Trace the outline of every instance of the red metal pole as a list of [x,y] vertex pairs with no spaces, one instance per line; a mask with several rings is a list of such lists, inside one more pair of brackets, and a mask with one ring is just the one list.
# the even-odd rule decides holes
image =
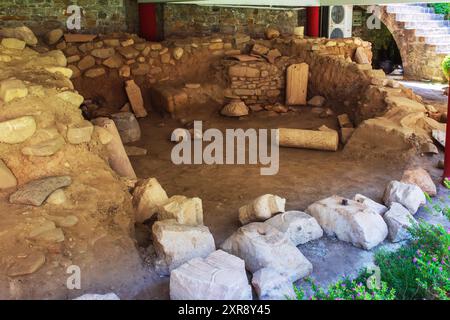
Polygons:
[[311,37],[319,37],[320,23],[320,18],[319,20],[320,12],[320,7],[316,6],[312,6],[314,7],[307,7],[307,35]]
[[157,21],[156,8],[156,4],[152,3],[139,3],[139,13],[140,31],[140,35],[147,40],[153,41],[157,40]]
[[443,178],[445,179],[446,178],[450,180],[450,78],[449,81],[449,85],[448,102],[447,115],[446,136],[446,142],[444,160],[444,174]]

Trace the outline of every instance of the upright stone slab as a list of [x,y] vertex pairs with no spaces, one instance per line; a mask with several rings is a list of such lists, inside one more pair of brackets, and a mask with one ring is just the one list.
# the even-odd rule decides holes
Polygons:
[[414,215],[418,210],[420,206],[426,204],[426,198],[422,190],[417,185],[413,184],[409,184],[397,181],[391,181],[386,188],[383,199],[385,204],[390,207],[393,202],[397,202],[399,203],[409,210],[410,213]]
[[235,256],[229,254],[221,250],[217,250],[208,256],[206,259],[198,258],[193,259],[171,272],[170,279],[170,298],[173,300],[252,300],[252,291],[248,281],[243,260]]
[[284,212],[285,208],[286,199],[282,198],[278,196],[269,194],[265,194],[257,198],[251,203],[244,206],[239,209],[239,219],[242,224],[246,224],[253,221],[264,221],[270,218],[275,214],[280,212]]
[[226,251],[241,258],[245,261],[246,269],[253,273],[262,268],[271,268],[290,280],[295,281],[308,275],[312,272],[312,265],[286,236],[271,225],[259,222],[254,222],[241,227],[222,244],[221,248]]
[[306,105],[307,89],[308,80],[309,72],[309,66],[305,63],[303,63],[290,65],[287,69],[286,84],[286,105]]
[[137,118],[141,117],[145,117],[147,116],[147,112],[144,106],[144,102],[142,96],[141,90],[138,86],[134,81],[135,80],[128,80],[127,82],[126,80],[126,85],[125,89],[134,113]]
[[307,208],[306,212],[314,217],[328,236],[335,236],[342,241],[349,242],[358,247],[369,250],[383,241],[386,237],[388,233],[387,226],[382,217],[369,208],[365,205],[355,201],[336,196],[334,196],[318,201],[312,204]]
[[299,211],[286,211],[288,212],[280,213],[264,222],[274,227],[287,236],[287,238],[291,240],[294,245],[300,245],[319,238],[323,236],[323,231],[316,219],[309,215],[303,212]]
[[136,211],[135,216],[136,222],[143,222],[153,216],[153,214],[157,213],[160,206],[164,205],[168,201],[168,197],[165,191],[161,186],[158,181],[154,178],[149,178],[140,183],[134,190],[133,195],[132,201]]
[[216,249],[214,239],[207,226],[192,226],[182,225],[176,222],[176,220],[171,219],[169,220],[158,221],[154,223],[152,228],[153,238],[153,242],[158,258],[156,262],[156,268],[158,273],[164,275],[168,275],[172,270],[177,268],[186,262],[197,257],[205,258]]

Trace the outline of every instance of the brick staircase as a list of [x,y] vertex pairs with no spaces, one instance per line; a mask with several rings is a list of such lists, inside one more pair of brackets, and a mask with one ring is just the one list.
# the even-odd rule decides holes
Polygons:
[[450,54],[450,20],[445,20],[444,15],[435,13],[433,8],[428,7],[427,5],[418,3],[419,4],[390,4],[386,5],[386,11],[390,14],[395,14],[395,18],[398,22],[402,22],[405,29],[414,30],[416,37],[421,38],[425,43],[434,47],[437,54]]

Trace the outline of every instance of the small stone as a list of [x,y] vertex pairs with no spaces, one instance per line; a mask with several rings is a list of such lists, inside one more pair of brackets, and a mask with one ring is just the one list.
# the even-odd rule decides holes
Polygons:
[[257,43],[253,45],[251,53],[258,55],[265,55],[269,52],[269,48],[266,47]]
[[90,54],[96,58],[105,59],[112,57],[115,53],[115,49],[113,48],[103,48],[99,49],[96,49],[92,50]]
[[90,121],[86,120],[83,120],[82,122],[76,125],[72,125],[68,127],[67,136],[68,141],[72,144],[78,144],[90,142],[93,131],[94,130],[93,125]]
[[286,235],[287,238],[291,240],[293,244],[297,246],[322,237],[323,231],[317,222],[316,219],[305,213],[300,211],[289,211],[276,215],[264,222],[274,227],[281,232]]
[[72,55],[74,56],[67,57],[67,63],[72,63],[80,61],[81,59],[79,55]]
[[221,114],[225,116],[234,117],[238,117],[248,115],[249,111],[248,108],[243,101],[233,101],[235,102],[231,102],[223,107],[221,111]]
[[57,94],[56,93],[56,97],[70,103],[76,107],[79,108],[84,101],[84,97],[79,94],[75,92],[69,91],[64,91]]
[[290,280],[285,277],[281,276],[278,272],[270,268],[262,268],[253,274],[252,280],[252,284],[260,300],[280,300],[295,299],[296,297],[294,290],[293,284]]
[[92,67],[96,64],[94,57],[93,57],[89,55],[87,56],[86,56],[78,62],[78,65],[77,65],[80,70],[83,71]]
[[173,270],[192,259],[197,258],[205,258],[210,254],[216,250],[215,246],[214,239],[208,228],[204,226],[191,226],[179,224],[174,220],[156,221],[152,227],[153,241],[158,258],[156,265],[159,274],[168,275]]
[[166,64],[168,64],[170,62],[171,58],[170,54],[168,53],[164,53],[166,54],[162,54],[160,57],[161,61],[161,63]]
[[128,156],[143,156],[147,154],[147,149],[134,146],[124,146],[126,152]]
[[215,42],[217,43],[212,43],[208,46],[209,50],[222,50],[224,46],[225,45],[221,42]]
[[121,42],[122,47],[126,47],[131,46],[135,43],[133,39],[131,38],[126,40],[125,40]]
[[192,198],[188,198],[184,196],[176,195],[170,198],[166,203],[159,208],[158,213],[158,220],[175,219],[179,224],[196,226],[197,225],[203,225],[203,217],[202,200],[196,197]]
[[245,205],[239,209],[239,220],[242,224],[246,224],[253,221],[264,221],[270,218],[275,214],[285,211],[285,207],[286,199],[282,198],[278,196],[269,194],[265,194],[257,198],[249,204]]
[[49,139],[32,145],[27,146],[21,149],[22,154],[30,156],[51,156],[57,152],[62,149],[65,144],[65,140],[59,135],[54,138]]
[[56,190],[70,185],[72,181],[70,176],[57,176],[53,177],[48,177],[35,180],[28,183],[22,186],[14,193],[10,196],[9,201],[14,204],[22,204],[27,205],[40,206],[48,197],[52,193]]
[[277,29],[273,28],[267,28],[265,31],[265,33],[266,39],[271,40],[279,37],[280,36],[280,32]]
[[397,181],[391,181],[386,188],[383,199],[386,206],[390,206],[394,201],[402,205],[408,209],[410,213],[414,215],[416,213],[420,206],[426,204],[426,198],[422,190],[417,185],[413,184],[409,184]]
[[136,119],[133,113],[129,112],[120,112],[111,115],[111,118],[114,122],[120,135],[121,139],[124,144],[137,141],[141,138],[141,132],[139,124]]
[[20,40],[15,38],[4,38],[3,40],[2,38],[1,44],[3,47],[9,49],[22,50],[24,49],[26,45],[25,41]]
[[1,159],[0,160],[0,189],[6,189],[15,187],[17,184],[17,180],[13,173],[11,171]]
[[1,122],[0,123],[0,142],[5,143],[12,144],[21,143],[28,139],[35,133],[36,129],[36,123],[34,117],[30,116],[26,116],[18,118]]
[[130,103],[132,107],[134,113],[137,118],[143,117],[147,117],[147,112],[144,106],[144,102],[143,100],[141,91],[139,87],[134,81],[135,80],[127,80],[126,83],[125,89]]
[[314,107],[322,107],[324,104],[326,100],[324,97],[320,96],[315,96],[308,101],[308,105],[310,105]]
[[46,67],[45,70],[51,73],[55,73],[54,74],[58,73],[69,79],[72,77],[73,73],[71,69],[70,68],[62,67]]
[[150,178],[141,182],[135,189],[133,193],[133,197],[132,201],[136,211],[135,216],[136,222],[143,222],[153,216],[153,214],[157,213],[159,206],[164,205],[168,200],[167,194],[155,178]]
[[54,229],[41,233],[33,237],[32,238],[32,239],[40,241],[53,242],[63,242],[65,239],[64,233],[63,233],[62,229],[58,228],[54,228]]
[[356,63],[361,64],[370,64],[369,60],[365,52],[364,48],[360,47],[359,46],[356,50],[355,54],[355,58],[354,59]]
[[0,28],[0,36],[6,38],[16,38],[24,41],[27,45],[34,46],[38,43],[38,40],[35,35],[31,29],[25,26],[19,26],[21,27],[8,28],[4,27]]
[[64,34],[63,30],[58,28],[50,31],[46,34],[46,38],[47,44],[51,45],[55,44],[62,38]]
[[6,103],[13,100],[13,99],[26,97],[28,94],[28,90],[24,83],[20,80],[12,79],[7,79],[9,80],[4,80],[0,82],[0,98]]
[[101,144],[105,145],[109,143],[113,138],[113,137],[109,131],[99,126],[94,126],[94,131],[98,137]]
[[60,189],[56,190],[52,193],[50,195],[45,202],[53,205],[59,205],[63,204],[66,200],[66,198],[65,193],[63,189]]
[[430,176],[428,172],[422,168],[417,168],[405,170],[402,177],[401,182],[411,184],[417,185],[422,191],[427,193],[428,195],[432,197],[436,196],[437,192],[436,186]]
[[186,88],[191,89],[197,89],[201,87],[201,84],[199,83],[186,83],[185,86]]
[[141,76],[145,75],[150,72],[150,68],[149,64],[140,63],[131,69],[131,73],[135,76]]
[[184,52],[183,48],[179,47],[177,47],[173,49],[173,58],[176,60],[182,59],[180,58],[182,57]]
[[45,263],[46,259],[45,255],[41,252],[36,251],[29,254],[22,258],[17,258],[11,267],[10,266],[7,272],[8,276],[13,277],[28,275],[34,273],[40,269]]
[[393,202],[389,210],[384,214],[384,219],[388,227],[389,233],[389,238],[391,242],[397,242],[409,239],[411,237],[408,228],[412,226],[417,223],[417,222],[408,210],[399,203]]
[[46,215],[45,218],[54,222],[57,227],[66,228],[72,227],[76,225],[77,224],[79,220],[76,216],[72,215],[64,216],[65,217],[59,216],[54,216]]
[[81,72],[79,68],[74,65],[69,65],[68,68],[72,70],[72,75],[71,79],[73,79],[77,78],[81,76]]
[[100,76],[105,75],[106,72],[104,68],[100,67],[96,68],[95,68],[87,70],[84,75],[87,77],[91,78],[95,78]]
[[134,59],[138,57],[140,53],[139,51],[130,46],[128,47],[121,47],[116,50],[126,59]]

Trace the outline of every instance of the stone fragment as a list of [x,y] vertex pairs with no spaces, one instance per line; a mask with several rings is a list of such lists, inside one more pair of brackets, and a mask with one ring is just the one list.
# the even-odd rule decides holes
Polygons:
[[277,29],[269,27],[269,28],[266,29],[265,32],[266,39],[270,39],[269,40],[277,38],[280,36],[280,32]]
[[63,37],[64,33],[62,29],[58,28],[59,29],[54,29],[47,32],[46,36],[45,36],[47,44],[52,45],[56,44],[59,40]]
[[221,42],[214,42],[216,43],[212,43],[208,46],[209,50],[222,50],[224,46],[225,45]]
[[120,44],[120,43],[119,39],[104,39],[103,41],[106,46],[115,47],[119,46]]
[[336,236],[339,240],[352,243],[355,246],[368,250],[374,247],[383,241],[386,237],[388,233],[387,227],[382,217],[366,206],[358,202],[337,196],[334,196],[318,201],[312,204],[307,208],[306,212],[316,218],[323,231],[329,236]]
[[2,189],[6,189],[15,187],[17,184],[17,180],[13,173],[11,171],[1,159],[0,160],[0,190]]
[[257,43],[255,43],[252,48],[251,52],[252,54],[261,55],[265,55],[269,52],[269,48],[266,47]]
[[114,121],[123,143],[127,143],[134,142],[139,140],[141,136],[141,132],[139,124],[136,119],[133,113],[129,112],[120,112],[111,115],[112,120]]
[[179,224],[174,220],[165,220],[155,222],[152,227],[153,241],[158,258],[156,265],[159,274],[168,275],[173,270],[192,259],[200,257],[205,258],[210,254],[216,250],[215,246],[214,239],[208,228],[204,226],[191,226]]
[[9,80],[4,80],[0,82],[0,98],[6,103],[13,100],[13,99],[26,97],[28,94],[28,90],[24,83],[20,80],[14,79],[7,79]]
[[201,87],[201,84],[199,83],[186,83],[185,86],[185,88],[192,89],[197,89]]
[[386,206],[391,206],[392,202],[396,202],[402,205],[408,209],[410,213],[414,215],[416,213],[420,206],[426,204],[426,198],[422,190],[417,185],[413,184],[409,184],[397,181],[391,181],[387,186],[384,195],[383,200]]
[[129,156],[142,156],[147,154],[147,149],[134,146],[124,146],[127,154]]
[[324,97],[320,96],[315,96],[309,100],[308,101],[308,105],[310,105],[314,107],[322,107],[324,104],[326,100]]
[[79,68],[77,66],[73,65],[69,65],[68,68],[72,70],[72,75],[71,79],[73,79],[77,78],[81,76],[81,72]]
[[1,45],[5,48],[9,49],[22,50],[26,47],[26,42],[15,38],[3,38],[1,42]]
[[221,114],[225,116],[234,117],[238,117],[248,115],[249,111],[247,106],[246,106],[244,102],[239,100],[240,101],[233,101],[223,107],[221,111]]
[[106,294],[85,294],[81,296],[74,299],[72,300],[88,300],[92,301],[97,300],[120,300],[120,298],[114,293],[108,293]]
[[51,73],[57,74],[58,73],[69,79],[72,77],[73,73],[71,69],[70,68],[62,67],[46,67],[45,70]]
[[95,61],[94,57],[87,55],[78,62],[78,65],[77,65],[80,70],[83,71],[92,67],[96,64]]
[[265,223],[271,225],[284,234],[287,238],[291,240],[294,245],[297,246],[322,237],[323,231],[316,220],[316,219],[305,213],[300,211],[288,211],[283,213],[276,215],[269,219],[265,221]]
[[30,156],[51,156],[57,152],[62,149],[65,144],[64,138],[58,134],[56,137],[45,140],[38,143],[26,146],[21,149],[22,154]]
[[43,253],[38,251],[33,252],[28,254],[24,257],[20,257],[15,259],[14,263],[9,267],[7,272],[8,276],[13,277],[23,276],[28,275],[34,273],[40,269],[44,265],[46,261],[46,257]]
[[0,28],[0,36],[6,38],[14,38],[19,39],[25,42],[27,45],[34,46],[38,43],[38,40],[32,30],[25,26],[19,26],[21,27],[8,28],[4,27]]
[[110,68],[120,68],[123,64],[122,58],[118,55],[114,55],[110,57],[103,62],[104,65]]
[[355,130],[354,128],[341,128],[340,133],[340,137],[342,144],[346,144],[353,134]]
[[97,135],[101,144],[105,145],[109,143],[113,138],[113,137],[109,131],[99,126],[94,126],[94,131]]
[[105,75],[106,72],[104,68],[103,67],[99,67],[97,68],[93,68],[86,71],[84,75],[89,78],[95,78],[100,76]]
[[361,64],[370,64],[370,62],[367,56],[363,47],[358,47],[355,52],[355,55],[354,59],[356,63]]
[[399,203],[393,202],[389,210],[384,214],[384,219],[388,227],[389,232],[388,234],[391,242],[397,242],[409,239],[410,235],[408,228],[412,226],[417,223],[417,222],[408,210]]
[[80,123],[75,125],[71,125],[68,127],[67,136],[68,141],[72,144],[77,144],[86,143],[90,141],[94,129],[93,125],[90,121],[86,120],[84,120]]
[[81,59],[79,55],[75,55],[67,57],[67,63],[74,63],[80,61]]
[[297,37],[303,38],[304,36],[304,26],[299,26],[294,28],[294,35]]
[[128,38],[130,39],[127,39],[121,42],[121,46],[123,47],[127,47],[131,46],[135,43],[133,39],[132,38]]
[[270,218],[275,214],[285,211],[285,207],[286,199],[282,198],[278,196],[269,194],[265,194],[257,198],[251,203],[244,206],[239,209],[239,220],[242,224],[246,224],[253,221],[264,221]]
[[51,177],[47,177],[34,180],[24,185],[20,186],[18,190],[10,196],[9,201],[14,204],[20,204],[27,205],[40,206],[48,197],[52,193],[56,190],[70,185],[72,181],[71,176],[55,176]]
[[35,133],[36,129],[36,123],[33,116],[24,116],[17,118],[1,122],[0,123],[0,142],[5,143],[12,144],[21,143],[28,139]]
[[148,74],[150,70],[150,65],[148,64],[142,63],[138,63],[131,69],[131,73],[135,76],[142,76]]
[[182,58],[184,52],[183,48],[179,47],[177,47],[173,49],[173,53],[172,54],[174,59],[177,60],[181,59],[181,56]]
[[37,234],[32,237],[31,236],[28,238],[39,241],[52,242],[63,242],[65,239],[64,233],[63,233],[62,229],[58,228],[53,228],[53,229]]
[[170,298],[173,300],[251,300],[252,296],[251,287],[248,282],[247,276],[245,270],[244,261],[237,257],[229,254],[221,250],[217,250],[204,259],[200,258],[196,258],[189,261],[171,272],[170,279]]
[[127,65],[123,65],[119,70],[119,75],[122,77],[126,77],[124,78],[130,77],[131,73],[131,68]]
[[271,225],[259,222],[254,222],[241,227],[222,244],[221,248],[225,251],[237,256],[243,259],[247,270],[254,273],[263,268],[271,268],[291,281],[295,281],[308,275],[312,272],[312,265],[286,236]]
[[353,128],[353,124],[350,119],[348,115],[344,113],[345,114],[342,114],[338,115],[338,119],[339,125],[341,128]]
[[304,63],[294,64],[290,65],[287,69],[286,84],[286,105],[305,105],[306,103],[307,89],[309,72],[309,68],[308,64]]
[[160,206],[164,205],[168,201],[168,197],[165,191],[161,186],[158,181],[154,178],[150,178],[141,182],[135,189],[133,193],[133,197],[132,201],[135,209],[135,218],[136,222],[143,222],[153,216],[153,214],[157,213]]
[[139,55],[139,51],[135,49],[131,46],[127,46],[129,47],[121,47],[116,50],[126,59],[134,59],[138,57]]
[[143,117],[147,117],[147,112],[144,106],[144,102],[142,96],[141,90],[138,85],[133,81],[135,80],[127,80],[126,83],[125,89],[130,103],[134,113],[137,118]]
[[78,42],[80,43],[85,42],[89,42],[94,40],[97,36],[98,35],[86,34],[82,34],[68,33],[63,35],[66,42]]
[[53,205],[59,205],[63,204],[66,200],[66,198],[65,193],[63,189],[59,189],[50,194],[50,195],[45,202]]
[[80,107],[84,100],[84,97],[77,93],[70,91],[64,91],[57,94],[56,93],[56,97],[70,103],[76,107]]
[[170,198],[167,202],[159,207],[158,212],[158,220],[175,219],[179,224],[196,226],[199,225],[203,225],[203,215],[202,200],[196,197],[190,198],[183,196],[179,195],[175,195]]
[[161,62],[161,63],[166,64],[168,64],[170,62],[171,58],[170,54],[169,53],[165,53],[160,56]]
[[252,280],[252,284],[258,296],[259,300],[280,300],[295,299],[296,295],[294,291],[293,283],[287,278],[282,276],[276,271],[270,268],[262,268],[253,274]]
[[430,176],[428,172],[422,168],[418,167],[418,168],[409,169],[404,171],[401,181],[404,183],[417,185],[422,191],[427,193],[430,196],[436,196],[437,192],[436,186]]
[[365,205],[372,210],[377,213],[383,216],[384,214],[388,209],[387,207],[361,194],[356,194],[353,200],[354,200]]
[[113,48],[98,48],[100,49],[96,49],[92,50],[90,54],[95,57],[98,58],[102,59],[106,59],[111,57],[114,56],[115,52],[115,49]]

